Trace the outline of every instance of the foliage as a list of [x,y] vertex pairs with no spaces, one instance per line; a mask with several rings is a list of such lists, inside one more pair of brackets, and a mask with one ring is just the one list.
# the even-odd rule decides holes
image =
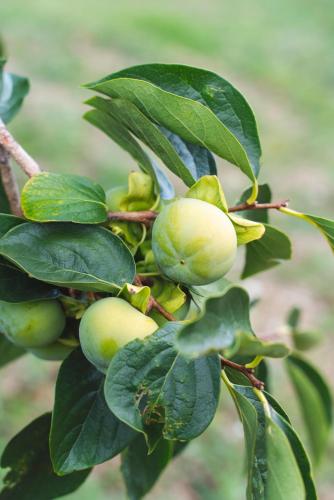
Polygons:
[[[150,155],[149,150],[188,187],[183,194],[189,205],[196,200],[212,205],[227,219],[238,245],[246,247],[242,279],[267,270],[292,257],[289,237],[269,222],[271,190],[267,184],[258,185],[261,150],[255,118],[246,100],[229,82],[209,71],[178,65],[151,64],[126,69],[84,86],[105,96],[93,96],[87,102],[92,108],[84,118],[101,130],[132,156],[142,171],[130,174],[128,188],[118,191],[117,210],[110,209],[110,200],[101,186],[81,176],[44,172],[30,178],[23,188],[21,199],[24,219],[9,215],[6,200],[1,200],[0,229],[0,301],[22,303],[53,298],[61,304],[66,316],[66,327],[56,340],[74,350],[63,362],[58,373],[53,412],[39,417],[10,441],[2,456],[1,466],[9,469],[0,498],[56,498],[74,491],[86,478],[93,467],[121,453],[123,474],[130,499],[142,498],[151,488],[168,463],[190,442],[206,430],[217,412],[222,378],[235,404],[244,429],[248,479],[247,498],[251,500],[274,499],[316,499],[311,463],[298,435],[283,409],[257,378],[263,376],[268,389],[267,358],[284,358],[282,369],[286,368],[297,395],[310,442],[313,462],[316,466],[324,454],[332,422],[331,397],[325,378],[298,351],[312,347],[312,338],[298,328],[298,310],[293,310],[287,321],[288,342],[281,338],[270,340],[262,338],[253,330],[250,319],[251,302],[245,288],[230,282],[222,275],[219,280],[200,286],[193,280],[179,283],[168,278],[159,267],[154,249],[156,239],[165,236],[163,225],[157,236],[152,229],[156,217],[176,196],[167,174]],[[134,338],[115,353],[115,338],[104,339],[102,348],[111,353],[106,376],[87,360],[80,347],[79,330],[80,318],[92,303],[109,296],[119,297],[131,307],[156,319],[159,329],[144,338]],[[14,116],[28,88],[26,79],[4,73],[1,62],[0,85],[0,116],[5,123]],[[214,154],[237,166],[252,184],[241,196],[237,207],[231,208],[218,175]],[[334,222],[325,218],[297,212],[282,205],[279,212],[306,220],[322,232],[332,247]],[[181,250],[190,258],[203,251],[200,236],[189,244],[189,226],[174,219]],[[210,250],[201,264],[203,272],[213,266],[216,248],[228,244],[211,221],[205,220],[210,232]],[[26,352],[1,336],[0,367]],[[167,235],[161,243],[167,256],[175,249]],[[99,342],[97,332],[92,332],[92,342]]]

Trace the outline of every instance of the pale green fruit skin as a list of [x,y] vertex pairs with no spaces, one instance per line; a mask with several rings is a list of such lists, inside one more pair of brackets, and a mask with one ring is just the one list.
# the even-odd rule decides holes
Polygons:
[[65,359],[72,351],[74,347],[67,346],[57,341],[43,347],[37,347],[28,349],[29,352],[40,359],[48,361],[61,361]]
[[27,348],[43,347],[55,341],[61,334],[65,326],[65,316],[63,311],[59,302],[55,300],[46,300],[44,301],[35,301],[20,303],[11,303],[0,301],[0,329],[11,342],[22,347]]
[[107,207],[109,211],[119,211],[120,209],[120,204],[122,199],[128,194],[128,190],[126,186],[118,186],[108,190],[106,193],[106,201]]
[[82,317],[79,328],[79,334],[81,347],[86,358],[102,372],[106,372],[111,360],[117,351],[129,342],[137,338],[142,339],[157,330],[158,326],[156,322],[133,307],[129,303],[122,299],[113,297],[109,297],[97,301],[88,308]]
[[217,280],[226,274],[232,266],[236,257],[237,239],[233,225],[228,216],[215,206],[206,202],[197,199],[183,198],[171,203],[165,207],[154,222],[152,238],[152,248],[157,263],[162,272],[173,281],[191,285],[204,285]]

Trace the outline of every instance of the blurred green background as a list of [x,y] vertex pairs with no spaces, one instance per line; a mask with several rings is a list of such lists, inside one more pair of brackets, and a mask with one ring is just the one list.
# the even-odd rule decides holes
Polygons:
[[[333,97],[334,67],[332,58],[334,41],[334,8],[331,0],[271,0],[263,1],[235,0],[179,1],[159,2],[151,0],[113,2],[109,0],[11,0],[0,5],[1,30],[7,45],[10,69],[31,78],[31,91],[22,111],[10,128],[18,139],[45,169],[86,174],[98,180],[106,187],[125,181],[127,171],[136,165],[103,135],[81,119],[85,107],[81,102],[90,95],[79,86],[126,66],[148,62],[173,62],[204,67],[220,74],[239,88],[251,104],[257,117],[263,150],[261,181],[272,184],[275,199],[291,199],[291,207],[320,215],[333,216],[333,149],[332,140],[334,101]],[[304,309],[304,326],[325,332],[325,341],[311,356],[329,377],[334,376],[333,361],[334,289],[331,285],[333,278],[333,265],[327,243],[307,225],[279,214],[273,214],[273,221],[292,235],[294,258],[288,264],[244,282],[252,295],[263,297],[253,314],[258,335],[275,333],[292,304]],[[192,444],[166,472],[148,498],[192,500],[243,500],[245,487],[242,430],[227,394],[223,391],[220,412],[211,428]],[[26,357],[2,371],[0,409],[0,449],[13,434],[34,417],[51,408],[57,367]],[[79,492],[68,496],[69,500],[125,499],[125,495],[117,459],[98,468]],[[300,433],[304,434],[292,393],[280,371],[279,361],[272,366],[275,391],[290,412]],[[334,480],[332,467],[334,443],[316,476],[321,500],[333,499]],[[247,184],[235,168],[222,163],[221,178],[231,203]]]

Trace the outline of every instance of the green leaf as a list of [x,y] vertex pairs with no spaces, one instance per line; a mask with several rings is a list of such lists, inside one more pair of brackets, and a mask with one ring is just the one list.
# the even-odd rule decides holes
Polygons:
[[265,228],[265,232],[261,239],[249,243],[246,247],[246,259],[241,278],[244,279],[255,274],[269,269],[279,264],[281,260],[286,260],[291,258],[291,243],[288,237],[281,231],[268,224],[264,224]]
[[84,114],[84,119],[102,131],[107,135],[122,148],[129,153],[138,164],[142,170],[154,178],[160,192],[161,198],[166,199],[173,198],[175,194],[174,187],[162,171],[146,153],[140,145],[124,125],[105,112],[95,109],[94,109]]
[[0,58],[0,118],[7,124],[15,115],[19,110],[22,105],[23,101],[29,90],[29,83],[28,79],[4,71],[5,60]]
[[259,158],[261,153],[254,116],[247,103],[237,90],[217,75],[203,70],[182,66],[157,64],[141,66],[130,68],[108,76],[102,80],[86,85],[86,88],[103,93],[113,98],[122,98],[130,101],[134,104],[153,121],[166,128],[186,141],[206,148],[216,154],[236,165],[253,181],[254,189],[251,198],[251,202],[255,200],[257,194],[256,179],[259,169]]
[[[260,210],[246,210],[234,213],[239,216],[254,221],[265,223],[269,223],[268,209],[262,209]],[[258,190],[257,203],[267,203],[271,202],[272,197],[270,188],[268,184],[258,185]],[[241,204],[247,202],[252,192],[252,188],[248,188],[242,195],[237,204]]]
[[104,376],[92,365],[86,359],[79,348],[62,363],[57,379],[50,437],[50,450],[53,467],[57,474],[63,475],[82,469],[86,469],[111,459],[125,449],[134,438],[136,433],[129,427],[119,421],[106,405],[103,392]]
[[23,212],[27,219],[38,222],[45,222],[58,221],[95,224],[104,222],[107,217],[107,210],[105,197],[105,193],[101,186],[93,182],[88,178],[75,175],[44,172],[38,175],[31,177],[25,185],[22,191],[21,200]]
[[294,329],[298,327],[300,320],[301,315],[301,311],[299,308],[295,307],[294,307],[289,311],[287,319],[287,325],[292,329]]
[[31,278],[8,262],[3,259],[0,259],[0,300],[8,302],[21,302],[46,299],[55,298],[59,295],[59,291],[53,287],[35,279]]
[[126,283],[121,290],[118,295],[118,296],[123,298],[133,306],[144,314],[145,314],[148,308],[149,302],[151,295],[151,291],[150,287],[146,286],[141,287]]
[[1,468],[11,468],[4,479],[4,487],[0,494],[0,500],[51,500],[68,494],[78,489],[85,480],[90,472],[90,470],[78,472],[62,477],[57,476],[53,471],[49,453],[48,439],[52,414],[48,413],[41,416],[32,422],[13,438],[6,447],[1,458]]
[[162,439],[151,454],[148,454],[148,449],[144,437],[140,434],[130,445],[122,455],[122,464],[121,468],[126,487],[129,500],[138,500],[148,493],[155,483],[166,466],[173,456],[173,442]]
[[153,283],[151,288],[152,294],[159,304],[163,306],[169,313],[174,313],[182,307],[186,301],[186,295],[179,286],[172,282],[165,280],[161,278],[153,278],[152,281]]
[[[316,496],[312,477],[311,468],[307,456],[297,435],[287,420],[285,420],[283,411],[277,412],[270,405],[264,394],[253,388],[231,383],[224,374],[224,380],[233,398],[239,413],[240,418],[243,423],[246,445],[248,472],[247,500],[254,500],[315,500]],[[279,407],[277,402],[275,408]]]
[[128,179],[128,192],[120,201],[120,210],[129,211],[152,210],[158,202],[157,197],[154,192],[154,183],[152,178],[148,175],[142,172],[130,172]]
[[243,245],[262,238],[265,232],[265,226],[261,223],[250,220],[236,216],[232,214],[229,214],[229,217],[233,224],[237,235],[237,242],[238,246]]
[[[0,178],[0,213],[4,213],[9,214],[11,211],[9,204],[9,202],[3,186],[2,180]],[[1,151],[0,154],[1,156]]]
[[316,216],[314,215],[301,213],[288,208],[283,208],[279,209],[283,213],[302,219],[316,227],[321,232],[328,242],[332,251],[334,252],[334,220]]
[[329,388],[319,371],[307,361],[295,353],[286,359],[286,363],[290,377],[298,397],[302,414],[308,434],[312,455],[316,464],[318,464],[322,458],[328,444],[328,439],[333,421],[332,408],[332,400]]
[[228,208],[224,193],[220,183],[218,177],[214,175],[205,175],[198,180],[186,193],[185,197],[190,198],[199,199],[207,202],[216,206],[227,214]]
[[32,277],[45,282],[65,287],[72,287],[80,290],[114,292],[127,282],[132,282],[135,274],[135,265],[131,253],[121,240],[106,229],[100,227],[67,223],[50,223],[46,224],[26,223],[12,229],[0,239],[0,254],[11,261]]
[[108,406],[118,418],[136,430],[147,435],[147,426],[155,423],[163,426],[162,432],[164,439],[179,440],[190,440],[201,434],[211,422],[217,408],[220,388],[220,363],[217,356],[204,357],[191,361],[184,359],[174,348],[175,336],[180,327],[178,323],[169,322],[152,335],[143,341],[135,340],[128,344],[116,354],[112,360],[107,373],[105,387],[105,395]]
[[252,331],[249,316],[249,298],[247,292],[243,289],[237,286],[230,286],[222,296],[210,298],[207,300],[200,316],[196,318],[193,322],[187,323],[181,327],[177,337],[176,345],[179,351],[184,355],[190,357],[196,357],[213,352],[218,352],[231,346],[235,342],[236,334],[241,331]]
[[25,222],[25,220],[16,216],[9,214],[0,213],[0,238],[4,236],[9,230]]
[[0,333],[0,368],[15,360],[27,352],[25,350],[11,343],[4,335]]
[[128,100],[118,99],[107,100],[100,97],[94,97],[85,102],[88,104],[104,112],[109,114],[114,118],[121,122],[126,128],[153,151],[173,173],[182,179],[186,185],[191,186],[195,181],[194,172],[189,171],[188,167],[182,160],[171,143],[158,127],[147,118],[145,114],[140,111],[137,107]]
[[288,346],[280,342],[271,342],[263,341],[250,332],[242,331],[237,331],[235,335],[235,344],[224,353],[226,357],[230,358],[234,356],[252,356],[254,357],[259,356],[277,358],[282,358],[288,356],[290,350]]

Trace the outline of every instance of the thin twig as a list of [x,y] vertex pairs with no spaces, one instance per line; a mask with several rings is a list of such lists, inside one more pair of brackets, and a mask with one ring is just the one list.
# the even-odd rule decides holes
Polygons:
[[277,209],[278,210],[283,207],[287,207],[288,205],[288,200],[278,202],[270,203],[259,203],[255,201],[255,202],[251,204],[247,204],[246,202],[232,207],[229,207],[228,212],[237,212],[247,210]]
[[10,209],[12,214],[18,216],[22,216],[22,212],[20,204],[20,195],[17,183],[14,174],[10,165],[10,160],[9,155],[5,149],[0,145],[0,174],[3,187],[8,200]]
[[31,177],[41,172],[41,170],[39,166],[33,158],[18,144],[10,133],[1,119],[0,120],[0,144],[5,150],[16,162],[29,177]]
[[[177,319],[170,313],[151,295],[149,299],[147,310],[147,314],[149,312],[153,309],[157,310],[159,313],[169,321],[177,321]],[[136,275],[134,280],[134,284],[138,286],[143,286],[143,283],[141,279],[138,275]]]
[[[150,226],[160,213],[153,211],[148,210],[146,211],[140,211],[126,212],[128,211],[110,212],[108,214],[108,220],[117,220],[121,221],[142,223],[146,225],[146,226]],[[243,203],[229,208],[227,212],[237,212],[247,210],[253,210],[274,209],[278,210],[282,208],[288,206],[288,200],[278,202],[270,203],[259,203],[255,202],[251,204]]]
[[264,383],[255,377],[254,372],[254,370],[246,367],[246,366],[238,364],[221,356],[220,355],[221,364],[222,368],[228,367],[235,370],[239,371],[241,373],[246,376],[252,385],[254,387],[260,390],[264,390]]

